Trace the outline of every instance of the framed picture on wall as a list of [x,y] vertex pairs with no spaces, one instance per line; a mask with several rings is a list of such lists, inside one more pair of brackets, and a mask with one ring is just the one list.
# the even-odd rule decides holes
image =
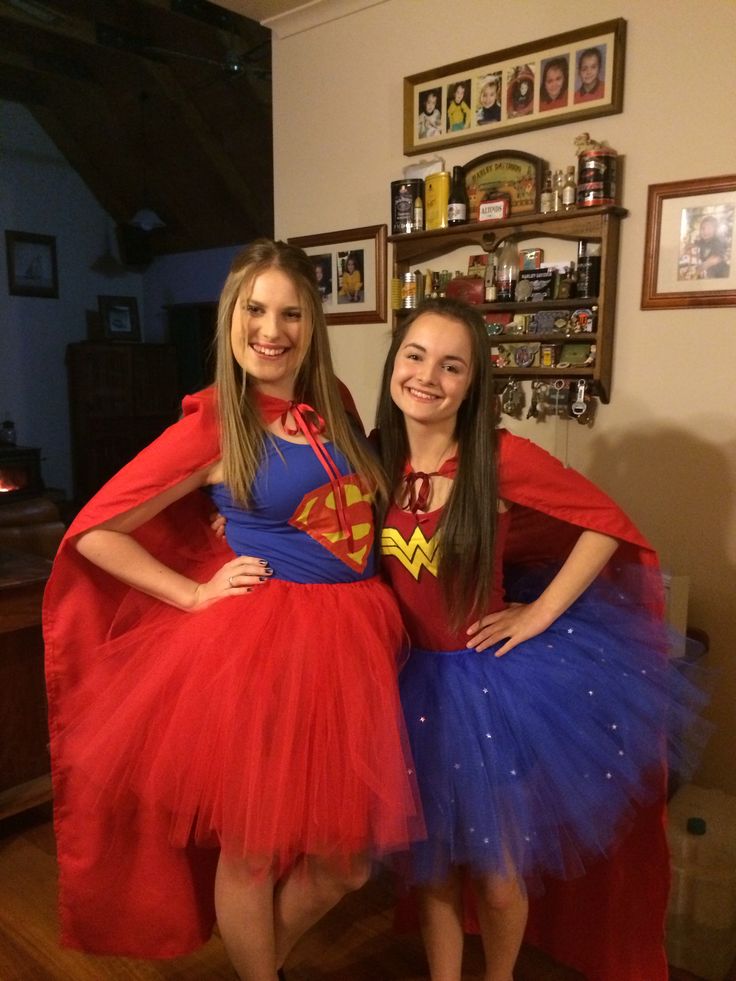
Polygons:
[[7,265],[9,295],[19,296],[47,298],[58,298],[58,277],[56,247],[56,239],[52,236],[12,230],[5,230]]
[[135,297],[121,296],[99,295],[98,300],[102,336],[105,340],[118,341],[141,341],[141,334],[137,301]]
[[619,18],[431,69],[404,78],[404,154],[411,155],[455,145],[507,136],[512,133],[622,112],[623,106],[626,20]]
[[736,269],[734,247],[734,231],[736,224],[736,174],[650,185],[648,191],[648,204],[641,305],[642,309],[653,309],[736,305]]
[[289,243],[302,248],[313,262],[327,324],[385,323],[387,316],[386,285],[387,251],[387,226],[383,224],[305,236],[288,238]]

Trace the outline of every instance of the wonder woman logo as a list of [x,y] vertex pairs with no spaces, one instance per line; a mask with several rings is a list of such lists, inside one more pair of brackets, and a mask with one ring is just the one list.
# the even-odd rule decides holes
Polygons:
[[438,573],[439,556],[438,552],[439,540],[435,537],[427,541],[421,529],[417,527],[408,541],[394,528],[384,528],[381,537],[381,550],[383,555],[395,557],[418,582],[422,568],[426,568],[429,573],[436,578]]

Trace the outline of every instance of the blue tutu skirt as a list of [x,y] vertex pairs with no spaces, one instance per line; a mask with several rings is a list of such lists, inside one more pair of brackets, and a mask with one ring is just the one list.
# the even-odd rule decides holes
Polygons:
[[[493,657],[498,645],[480,653],[468,649],[445,651],[413,649],[401,675],[401,696],[424,809],[428,838],[411,846],[409,880],[421,884],[445,879],[451,866],[467,866],[472,874],[519,875],[532,887],[546,874],[565,879],[582,874],[588,865],[610,851],[635,814],[635,806],[662,797],[667,763],[681,770],[705,735],[697,716],[707,697],[667,656],[667,640],[662,625],[614,586],[595,584],[544,633],[523,643],[499,658]],[[517,582],[511,597],[528,602],[544,585],[535,573]]]

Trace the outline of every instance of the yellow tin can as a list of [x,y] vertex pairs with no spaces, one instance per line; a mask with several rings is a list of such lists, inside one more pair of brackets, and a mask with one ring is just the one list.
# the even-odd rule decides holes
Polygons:
[[428,230],[448,227],[448,204],[450,189],[450,173],[445,170],[428,175],[425,179],[425,229]]

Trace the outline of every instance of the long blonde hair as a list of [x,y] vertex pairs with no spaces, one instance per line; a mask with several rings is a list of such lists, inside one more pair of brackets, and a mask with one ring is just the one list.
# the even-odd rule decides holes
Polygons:
[[218,311],[215,380],[219,418],[224,480],[236,501],[245,506],[250,506],[252,488],[263,453],[265,431],[252,395],[252,386],[233,354],[231,338],[232,322],[241,292],[250,290],[256,278],[268,269],[278,269],[290,278],[297,292],[302,310],[301,360],[296,376],[294,398],[312,405],[325,420],[327,435],[348,460],[353,470],[362,476],[382,505],[388,497],[387,483],[380,464],[350,423],[342,401],[333,368],[325,319],[313,264],[303,250],[283,242],[260,239],[250,244],[236,256],[222,290]]

